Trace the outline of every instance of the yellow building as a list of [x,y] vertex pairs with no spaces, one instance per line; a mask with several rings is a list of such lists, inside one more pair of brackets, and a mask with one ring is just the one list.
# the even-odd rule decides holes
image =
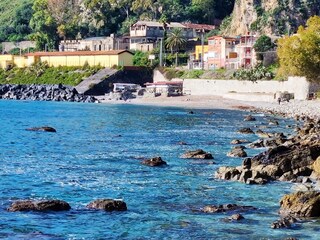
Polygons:
[[82,66],[87,63],[90,66],[95,66],[99,65],[103,67],[124,66],[133,66],[133,53],[127,50],[112,50],[110,51],[86,51],[64,52],[42,52],[30,53],[25,55],[28,66],[34,63],[41,62],[47,62],[51,66],[55,67],[62,66]]
[[[202,45],[196,45],[195,48],[195,60],[199,60],[200,62],[201,58],[202,50]],[[208,53],[208,45],[203,45],[204,58],[206,58]]]
[[13,62],[14,56],[12,55],[5,54],[7,55],[0,55],[0,68],[5,69],[13,65]]
[[21,68],[27,67],[35,63],[40,62],[47,62],[50,66],[54,67],[63,66],[82,66],[86,64],[90,66],[95,66],[99,65],[103,67],[124,66],[133,66],[133,53],[127,50],[113,50],[111,51],[87,51],[65,52],[43,52],[29,53],[23,56],[7,55],[0,55],[0,67],[4,69],[14,66]]

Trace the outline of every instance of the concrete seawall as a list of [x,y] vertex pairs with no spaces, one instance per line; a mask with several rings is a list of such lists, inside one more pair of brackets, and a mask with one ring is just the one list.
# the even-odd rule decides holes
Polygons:
[[[320,89],[320,86],[309,82],[303,77],[289,77],[287,81],[277,81],[273,80],[265,81],[256,81],[258,82],[235,80],[221,80],[199,79],[183,79],[183,89],[186,94],[197,95],[214,95],[232,98],[242,100],[251,100],[272,101],[274,98],[277,92],[286,92],[294,94],[294,99],[300,100],[304,100],[308,98],[309,94],[316,91]],[[180,80],[178,79],[173,79],[173,81]],[[260,97],[262,99],[256,99]]]

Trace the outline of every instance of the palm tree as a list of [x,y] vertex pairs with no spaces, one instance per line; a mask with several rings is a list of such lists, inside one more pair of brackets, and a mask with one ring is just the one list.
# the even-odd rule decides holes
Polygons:
[[172,54],[175,50],[176,58],[175,66],[176,65],[177,67],[178,61],[178,53],[179,49],[185,45],[187,41],[183,35],[183,29],[181,28],[174,28],[168,35],[167,39],[165,41],[166,47],[170,49]]

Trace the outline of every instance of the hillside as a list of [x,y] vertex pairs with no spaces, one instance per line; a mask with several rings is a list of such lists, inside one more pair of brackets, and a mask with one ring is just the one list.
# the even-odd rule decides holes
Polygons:
[[235,3],[228,27],[224,30],[224,34],[231,35],[239,35],[250,31],[263,34],[274,35],[280,35],[294,33],[300,25],[305,25],[307,19],[314,15],[320,15],[320,0],[237,0]]
[[6,38],[9,32],[10,32],[14,24],[17,10],[23,8],[21,7],[25,5],[34,1],[32,0],[1,0],[0,3],[0,13],[1,11],[0,20],[0,42],[7,39]]

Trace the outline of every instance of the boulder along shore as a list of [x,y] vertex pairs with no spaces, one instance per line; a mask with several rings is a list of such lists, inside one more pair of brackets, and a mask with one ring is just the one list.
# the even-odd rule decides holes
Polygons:
[[18,84],[18,85],[5,84],[0,86],[0,99],[17,100],[23,100],[46,101],[56,101],[79,102],[89,102],[87,103],[99,102],[95,97],[82,94],[79,94],[75,88],[68,86],[60,84],[48,85],[38,85],[34,84],[28,85],[22,85]]

